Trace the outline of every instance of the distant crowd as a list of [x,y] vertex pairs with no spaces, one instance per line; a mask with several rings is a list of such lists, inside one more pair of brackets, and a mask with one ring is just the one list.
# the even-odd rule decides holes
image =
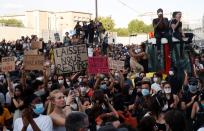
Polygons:
[[[92,21],[88,24],[84,23],[83,24],[77,23],[75,27],[76,34],[70,37],[68,31],[62,42],[55,42],[49,41],[46,43],[35,35],[28,37],[22,37],[14,42],[3,40],[0,43],[0,58],[11,56],[15,56],[15,70],[11,72],[0,72],[0,130],[29,131],[110,131],[200,131],[204,131],[204,87],[202,77],[204,69],[204,55],[196,57],[193,63],[193,73],[183,70],[184,80],[179,79],[178,69],[172,66],[169,72],[164,75],[162,71],[156,72],[150,72],[148,66],[149,55],[146,51],[146,45],[143,43],[139,45],[134,44],[126,46],[122,44],[111,44],[107,42],[107,36],[101,23]],[[98,56],[102,56],[109,57],[115,60],[124,61],[124,69],[110,69],[109,73],[88,74],[87,70],[82,70],[78,72],[71,72],[61,74],[57,73],[54,56],[54,49],[63,47],[79,45],[85,43],[89,48],[93,48],[93,57]],[[32,41],[42,41],[42,48],[37,49],[39,55],[43,55],[45,59],[43,70],[25,70],[24,57],[26,51],[32,51]]]

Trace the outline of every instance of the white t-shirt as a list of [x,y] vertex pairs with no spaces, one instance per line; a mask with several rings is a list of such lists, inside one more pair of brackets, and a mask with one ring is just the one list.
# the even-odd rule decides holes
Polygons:
[[[52,131],[53,129],[53,125],[52,121],[50,117],[45,115],[40,115],[39,117],[35,118],[34,119],[34,120],[38,126],[41,130],[42,131]],[[23,123],[22,118],[18,118],[14,123],[14,131],[21,131],[23,127]],[[27,129],[27,131],[33,131],[32,127],[31,126],[30,124]]]

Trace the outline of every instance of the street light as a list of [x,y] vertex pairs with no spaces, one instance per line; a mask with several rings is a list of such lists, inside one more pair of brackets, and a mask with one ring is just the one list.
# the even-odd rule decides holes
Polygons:
[[96,16],[95,20],[99,19],[98,18],[98,0],[95,0],[95,8]]

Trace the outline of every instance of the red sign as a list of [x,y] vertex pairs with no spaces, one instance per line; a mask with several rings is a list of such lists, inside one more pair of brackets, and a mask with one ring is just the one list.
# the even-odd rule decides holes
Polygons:
[[109,57],[89,57],[88,60],[88,73],[90,74],[94,74],[101,73],[105,74],[109,73],[108,58]]

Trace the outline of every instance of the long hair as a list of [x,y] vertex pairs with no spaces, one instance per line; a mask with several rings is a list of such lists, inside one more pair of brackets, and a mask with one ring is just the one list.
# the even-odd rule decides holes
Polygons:
[[55,94],[59,93],[63,93],[59,90],[57,89],[55,90],[54,90],[50,93],[49,98],[51,100],[48,104],[47,111],[48,116],[50,114],[54,111],[55,106],[52,101],[55,99]]

